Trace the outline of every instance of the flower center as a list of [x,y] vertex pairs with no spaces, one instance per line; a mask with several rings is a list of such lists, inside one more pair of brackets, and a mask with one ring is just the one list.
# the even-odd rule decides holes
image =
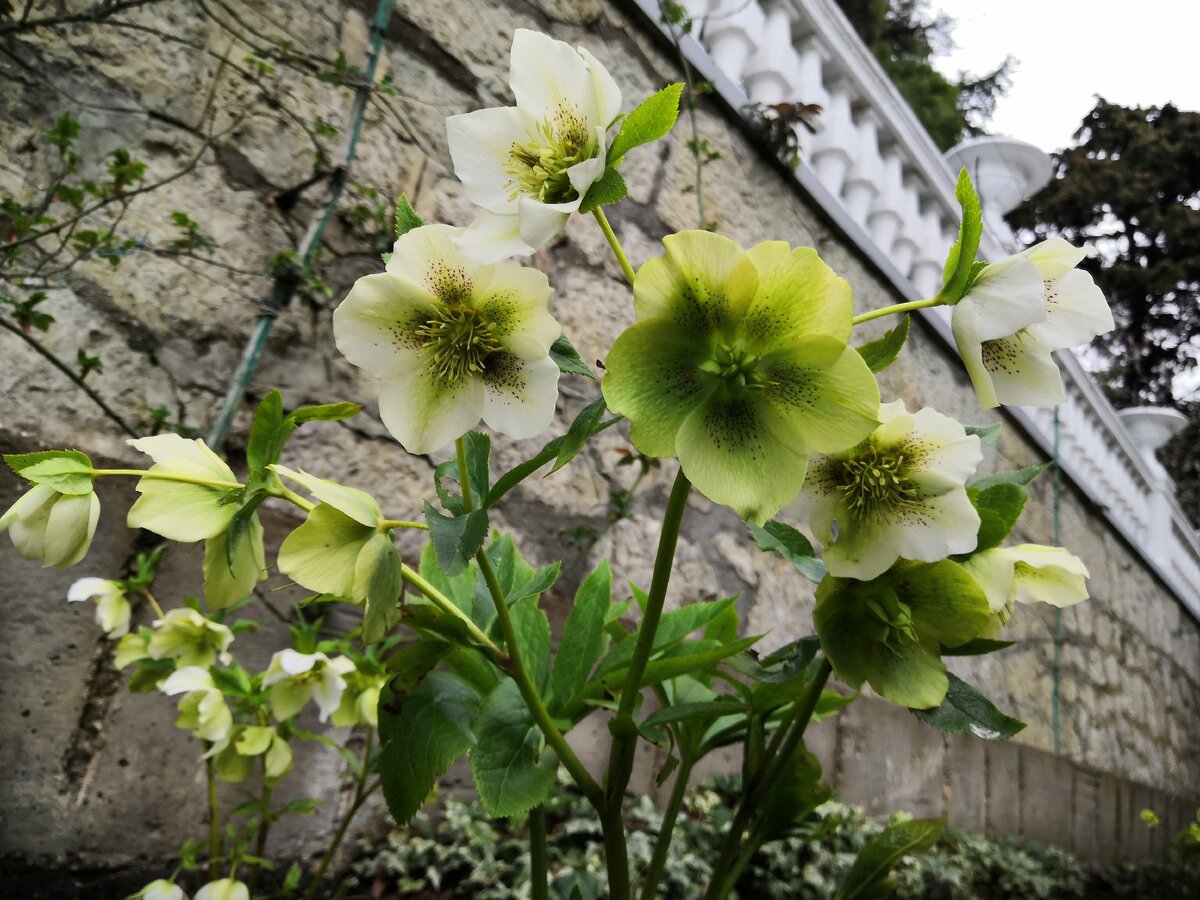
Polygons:
[[568,170],[575,165],[593,157],[597,149],[595,140],[588,132],[587,124],[577,111],[564,105],[559,107],[553,116],[538,124],[536,135],[523,145],[514,143],[505,172],[509,175],[510,199],[515,199],[522,194],[529,195],[544,203],[566,202],[577,198],[578,193],[570,182]]
[[910,606],[898,599],[892,591],[886,590],[866,599],[866,605],[877,627],[874,637],[895,654],[899,655],[903,642],[917,642]]
[[872,446],[862,453],[843,461],[835,482],[844,501],[856,518],[865,518],[882,509],[895,509],[915,500],[918,494],[916,486],[906,477],[907,461],[902,453],[889,453]]
[[496,336],[496,324],[488,321],[479,310],[471,306],[456,304],[444,308],[435,316],[415,330],[424,343],[423,352],[428,354],[433,375],[446,385],[456,385],[469,376],[483,373],[488,356],[500,350],[501,346]]
[[766,376],[759,367],[761,357],[747,351],[739,345],[730,345],[718,343],[711,358],[700,366],[701,371],[719,378],[731,389],[761,389],[766,383]]

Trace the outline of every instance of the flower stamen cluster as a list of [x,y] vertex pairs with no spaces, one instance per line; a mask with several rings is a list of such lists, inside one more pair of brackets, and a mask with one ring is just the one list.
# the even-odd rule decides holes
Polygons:
[[497,336],[497,323],[491,321],[476,307],[460,304],[440,308],[434,316],[414,329],[414,334],[423,344],[422,353],[426,358],[429,371],[449,387],[456,386],[472,375],[480,375],[486,370],[488,357],[504,349]]
[[535,129],[536,133],[524,145],[514,142],[509,160],[503,169],[511,178],[509,200],[517,200],[523,193],[543,203],[561,203],[578,199],[579,193],[571,183],[569,171],[572,167],[595,156],[598,143],[594,134],[589,135],[586,122],[577,110],[561,103],[553,116],[539,123]]
[[870,516],[883,509],[895,511],[917,500],[920,494],[919,489],[908,477],[911,461],[902,453],[892,453],[877,447],[869,447],[863,455],[840,461],[840,471],[832,480],[847,507],[858,516]]

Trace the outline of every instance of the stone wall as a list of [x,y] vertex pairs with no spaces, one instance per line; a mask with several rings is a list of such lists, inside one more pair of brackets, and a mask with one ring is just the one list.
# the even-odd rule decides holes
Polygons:
[[[201,430],[212,420],[270,279],[257,273],[303,233],[320,189],[284,213],[270,199],[307,179],[313,160],[305,129],[318,119],[342,125],[350,92],[288,72],[252,79],[238,73],[252,30],[286,36],[303,50],[329,59],[342,47],[351,65],[361,58],[373,4],[234,3],[213,22],[190,0],[169,0],[124,14],[123,20],[163,31],[169,40],[106,26],[75,26],[19,37],[14,52],[29,68],[4,67],[12,88],[0,94],[0,185],[17,194],[47,171],[37,135],[68,109],[86,126],[85,164],[93,165],[114,146],[129,146],[157,178],[184,166],[209,125],[219,130],[247,115],[189,174],[133,201],[121,227],[131,235],[170,241],[169,212],[185,209],[215,236],[228,271],[204,261],[135,253],[114,270],[101,261],[83,263],[55,285],[45,306],[57,319],[46,342],[69,359],[80,344],[105,363],[92,385],[133,420],[160,404],[178,421]],[[183,836],[201,831],[204,814],[194,744],[172,726],[173,710],[161,697],[127,694],[114,679],[88,609],[66,606],[66,588],[76,576],[119,574],[135,539],[122,525],[131,487],[103,485],[102,532],[88,560],[72,572],[42,571],[0,545],[0,599],[11,636],[0,656],[0,721],[9,737],[0,746],[0,856],[12,864],[124,865],[171,856]],[[1194,800],[1200,793],[1200,628],[1069,486],[1061,502],[1062,541],[1090,566],[1094,599],[1063,614],[1061,733],[1063,754],[1072,764]],[[530,26],[588,48],[607,64],[631,104],[679,76],[675,63],[636,15],[602,1],[414,2],[402,4],[388,29],[386,66],[398,93],[372,102],[351,179],[389,198],[403,190],[427,219],[465,225],[473,212],[449,169],[442,119],[451,114],[507,102],[507,57],[513,28]],[[306,425],[293,440],[286,462],[372,491],[392,517],[416,517],[435,461],[405,455],[377,421],[374,383],[338,357],[333,346],[329,311],[356,277],[378,269],[377,248],[340,216],[326,237],[321,268],[333,298],[300,300],[281,314],[250,389],[251,400],[278,386],[288,406],[350,398],[367,404],[367,413],[347,423]],[[591,562],[608,555],[623,578],[648,584],[656,524],[674,471],[671,463],[650,474],[633,499],[632,516],[608,527],[611,492],[628,487],[634,472],[618,464],[625,434],[614,428],[596,439],[569,469],[515,490],[493,521],[515,533],[532,561],[568,560],[563,577],[546,601],[555,622]],[[765,160],[725,110],[703,107],[700,132],[722,156],[704,169],[705,216],[744,245],[771,238],[814,247],[853,285],[858,310],[894,302],[887,283],[826,223],[779,167]],[[671,594],[673,602],[740,594],[744,628],[772,648],[811,629],[812,590],[784,561],[756,553],[735,515],[695,494],[688,508]],[[840,725],[827,757],[844,795],[924,812],[970,769],[937,764],[918,778],[897,753],[946,758],[943,736],[870,699]],[[0,331],[0,446],[6,451],[74,445],[113,465],[143,464],[92,404],[13,335]],[[594,222],[578,218],[535,260],[557,290],[552,309],[587,361],[596,360],[633,317],[628,290]],[[1030,726],[1010,748],[987,749],[999,760],[1052,749],[1053,611],[1023,607],[1009,630],[1018,645],[994,657],[954,661],[953,668]],[[609,216],[635,266],[660,251],[660,236],[698,223],[685,128],[662,144],[635,152],[625,168],[631,195]],[[980,425],[996,417],[979,411],[961,365],[929,330],[916,326],[906,354],[883,378],[884,393]],[[316,751],[303,755],[291,780],[330,802],[292,836],[314,848],[337,803],[336,759]],[[196,588],[198,557],[190,548],[172,548],[157,594],[171,605]],[[1022,540],[1052,541],[1052,482],[1043,477],[1019,527]],[[1032,443],[1010,426],[984,464],[988,471],[1040,462]],[[591,382],[564,378],[555,434],[598,392]],[[497,471],[509,467],[541,443],[498,440],[493,458]],[[228,449],[235,468],[243,456],[248,414],[240,415]],[[581,558],[569,536],[583,526],[605,533]],[[269,628],[254,639],[263,664],[280,633]],[[295,521],[282,509],[267,526],[278,541]],[[0,503],[7,505],[20,489],[11,475],[0,473]],[[1023,785],[1043,799],[1058,781]],[[912,747],[899,751],[892,735],[899,727]]]

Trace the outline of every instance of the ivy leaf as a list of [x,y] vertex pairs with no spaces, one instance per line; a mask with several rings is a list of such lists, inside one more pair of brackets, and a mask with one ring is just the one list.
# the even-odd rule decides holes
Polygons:
[[481,696],[470,684],[454,675],[444,672],[431,672],[414,691],[401,699],[396,710],[392,704],[380,703],[379,726],[382,745],[378,764],[382,788],[391,814],[399,824],[406,824],[432,794],[436,778],[445,772],[451,763],[470,749],[474,742],[471,724],[479,712]]
[[471,559],[483,545],[488,533],[488,518],[485,510],[479,509],[461,516],[443,516],[426,501],[424,507],[425,517],[430,529],[430,535],[439,567],[449,576],[453,577],[464,571]]
[[395,228],[397,239],[409,231],[427,224],[424,219],[416,212],[405,195],[401,195],[397,201],[395,217]]
[[984,490],[1000,484],[1012,484],[1022,486],[1029,484],[1050,467],[1052,462],[1039,465],[1030,466],[1018,470],[990,475],[973,482],[969,487]]
[[819,582],[826,576],[826,570],[822,561],[817,557],[811,544],[806,537],[793,527],[778,520],[771,520],[761,527],[751,523],[747,523],[750,532],[759,548],[768,551],[777,553],[790,561],[800,573],[814,582]]
[[982,232],[982,215],[981,206],[965,166],[960,172],[955,193],[962,210],[962,218],[957,240],[949,252],[944,271],[944,284],[939,296],[943,303],[953,305],[962,299],[974,277],[978,276],[980,270],[974,265]]
[[667,86],[649,97],[627,115],[608,152],[607,158],[609,166],[617,166],[628,152],[636,147],[661,139],[668,134],[678,118],[682,83],[676,83]]
[[554,784],[558,761],[554,753],[542,747],[542,735],[522,697],[515,681],[506,680],[488,697],[474,726],[475,747],[471,755],[471,770],[480,798],[488,814],[494,817],[516,816],[543,802]]
[[87,495],[93,492],[92,462],[86,454],[75,450],[49,450],[22,454],[4,454],[3,459],[12,471],[32,483],[45,485],[62,494],[75,495]]
[[945,818],[923,820],[913,819],[891,825],[866,843],[859,852],[852,867],[847,873],[834,900],[866,900],[890,895],[886,887],[886,881],[891,870],[904,856],[925,852],[935,844],[945,830]]
[[1011,531],[1020,515],[1028,496],[1023,487],[1014,483],[998,483],[982,489],[972,486],[967,489],[968,496],[978,512],[981,521],[975,551],[978,552],[998,546]]
[[856,349],[873,373],[877,374],[885,370],[896,360],[908,337],[910,326],[910,317],[905,315],[899,325],[886,332],[883,336],[876,340],[864,344]]
[[628,194],[628,187],[622,176],[610,161],[609,166],[598,180],[592,183],[580,206],[579,212],[585,214],[593,212],[601,206],[615,204]]
[[586,578],[577,590],[570,614],[565,625],[550,677],[551,694],[550,710],[553,715],[571,715],[587,682],[588,676],[603,652],[604,646],[604,619],[611,602],[611,567],[606,559]]
[[576,349],[568,338],[563,334],[550,346],[549,355],[563,373],[580,375],[596,380],[596,375],[585,363]]
[[963,681],[952,673],[948,673],[949,685],[945,699],[940,706],[929,709],[910,709],[915,716],[928,724],[945,732],[972,735],[981,739],[991,741],[1008,740],[1026,727],[1024,723],[1001,712],[975,688]]

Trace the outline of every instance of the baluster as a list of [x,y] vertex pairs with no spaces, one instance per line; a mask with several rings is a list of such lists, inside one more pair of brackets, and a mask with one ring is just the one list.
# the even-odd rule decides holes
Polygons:
[[705,44],[716,66],[735,83],[741,84],[747,61],[762,39],[765,26],[765,14],[757,3],[746,3],[742,0],[718,0],[712,7],[711,19],[706,21],[703,30]]

